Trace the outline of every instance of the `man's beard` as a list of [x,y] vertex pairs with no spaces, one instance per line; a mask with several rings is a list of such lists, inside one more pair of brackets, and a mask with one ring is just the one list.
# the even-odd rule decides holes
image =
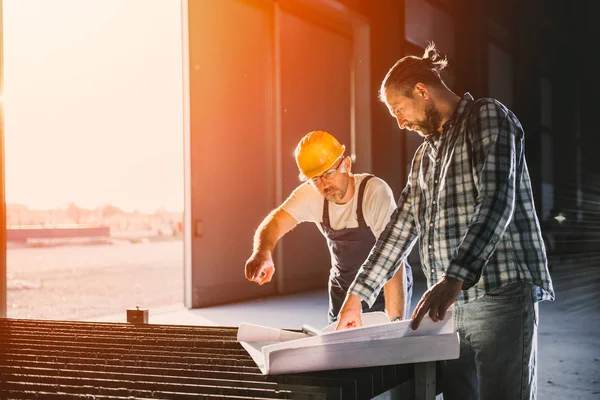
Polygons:
[[343,199],[346,194],[348,190],[349,182],[344,182],[339,187],[333,186],[330,187],[331,192],[327,192],[323,188],[322,194],[328,202],[339,203]]
[[417,121],[409,125],[412,129],[418,132],[422,137],[426,137],[432,135],[437,135],[439,129],[441,125],[442,116],[438,109],[434,107],[435,106],[430,103],[425,106],[425,120]]
[[343,194],[341,190],[334,188],[332,188],[331,192],[328,193],[324,192],[323,195],[326,199],[327,201],[335,203],[339,202],[343,198],[344,192]]

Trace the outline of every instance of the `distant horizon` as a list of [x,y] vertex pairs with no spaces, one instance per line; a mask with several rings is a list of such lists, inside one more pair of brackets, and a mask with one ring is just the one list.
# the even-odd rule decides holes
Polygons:
[[106,203],[101,205],[90,207],[85,207],[75,202],[67,202],[61,205],[58,205],[54,207],[33,207],[24,203],[12,202],[7,201],[6,204],[7,208],[11,206],[23,206],[32,211],[46,211],[64,209],[68,208],[72,204],[76,206],[79,209],[91,211],[108,206],[114,207],[126,213],[136,212],[137,211],[143,213],[153,213],[161,209],[163,209],[171,213],[183,213],[183,207],[180,209],[171,209],[167,207],[161,206],[151,210],[147,210],[138,208],[134,209],[128,209],[115,204],[110,203]]

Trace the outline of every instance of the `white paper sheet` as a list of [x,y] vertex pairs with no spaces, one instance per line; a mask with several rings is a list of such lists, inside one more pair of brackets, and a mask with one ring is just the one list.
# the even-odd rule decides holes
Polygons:
[[246,323],[242,323],[239,328],[237,338],[238,341],[253,342],[283,342],[298,339],[309,337],[307,334],[280,329],[267,327],[259,325]]
[[329,325],[322,329],[320,336],[309,336],[305,334],[251,324],[242,323],[238,331],[238,340],[251,356],[264,374],[275,374],[371,366],[400,364],[458,358],[459,352],[459,341],[457,333],[453,332],[452,313],[448,312],[445,321],[433,322],[429,317],[425,317],[417,331],[410,329],[410,320],[390,322],[385,313],[368,313],[363,315],[363,327],[335,332],[335,324]]

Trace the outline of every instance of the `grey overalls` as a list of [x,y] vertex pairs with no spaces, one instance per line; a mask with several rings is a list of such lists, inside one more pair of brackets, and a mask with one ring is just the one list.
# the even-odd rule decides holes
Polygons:
[[[362,203],[365,188],[367,183],[374,176],[370,175],[363,179],[358,190],[356,218],[358,222],[358,227],[335,230],[331,228],[329,217],[329,202],[324,198],[322,230],[327,242],[331,257],[331,265],[329,281],[329,305],[328,318],[330,323],[335,321],[345,298],[347,290],[354,279],[358,270],[369,254],[376,241],[375,236],[364,220]],[[385,311],[383,289],[370,309],[363,301],[363,311]]]

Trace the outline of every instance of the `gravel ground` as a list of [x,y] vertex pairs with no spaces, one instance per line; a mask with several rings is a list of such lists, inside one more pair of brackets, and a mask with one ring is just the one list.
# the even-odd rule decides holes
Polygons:
[[144,309],[183,303],[183,243],[179,241],[133,244],[9,249],[7,255],[8,290],[7,295],[7,316],[13,318],[78,320],[122,312],[137,305]]

